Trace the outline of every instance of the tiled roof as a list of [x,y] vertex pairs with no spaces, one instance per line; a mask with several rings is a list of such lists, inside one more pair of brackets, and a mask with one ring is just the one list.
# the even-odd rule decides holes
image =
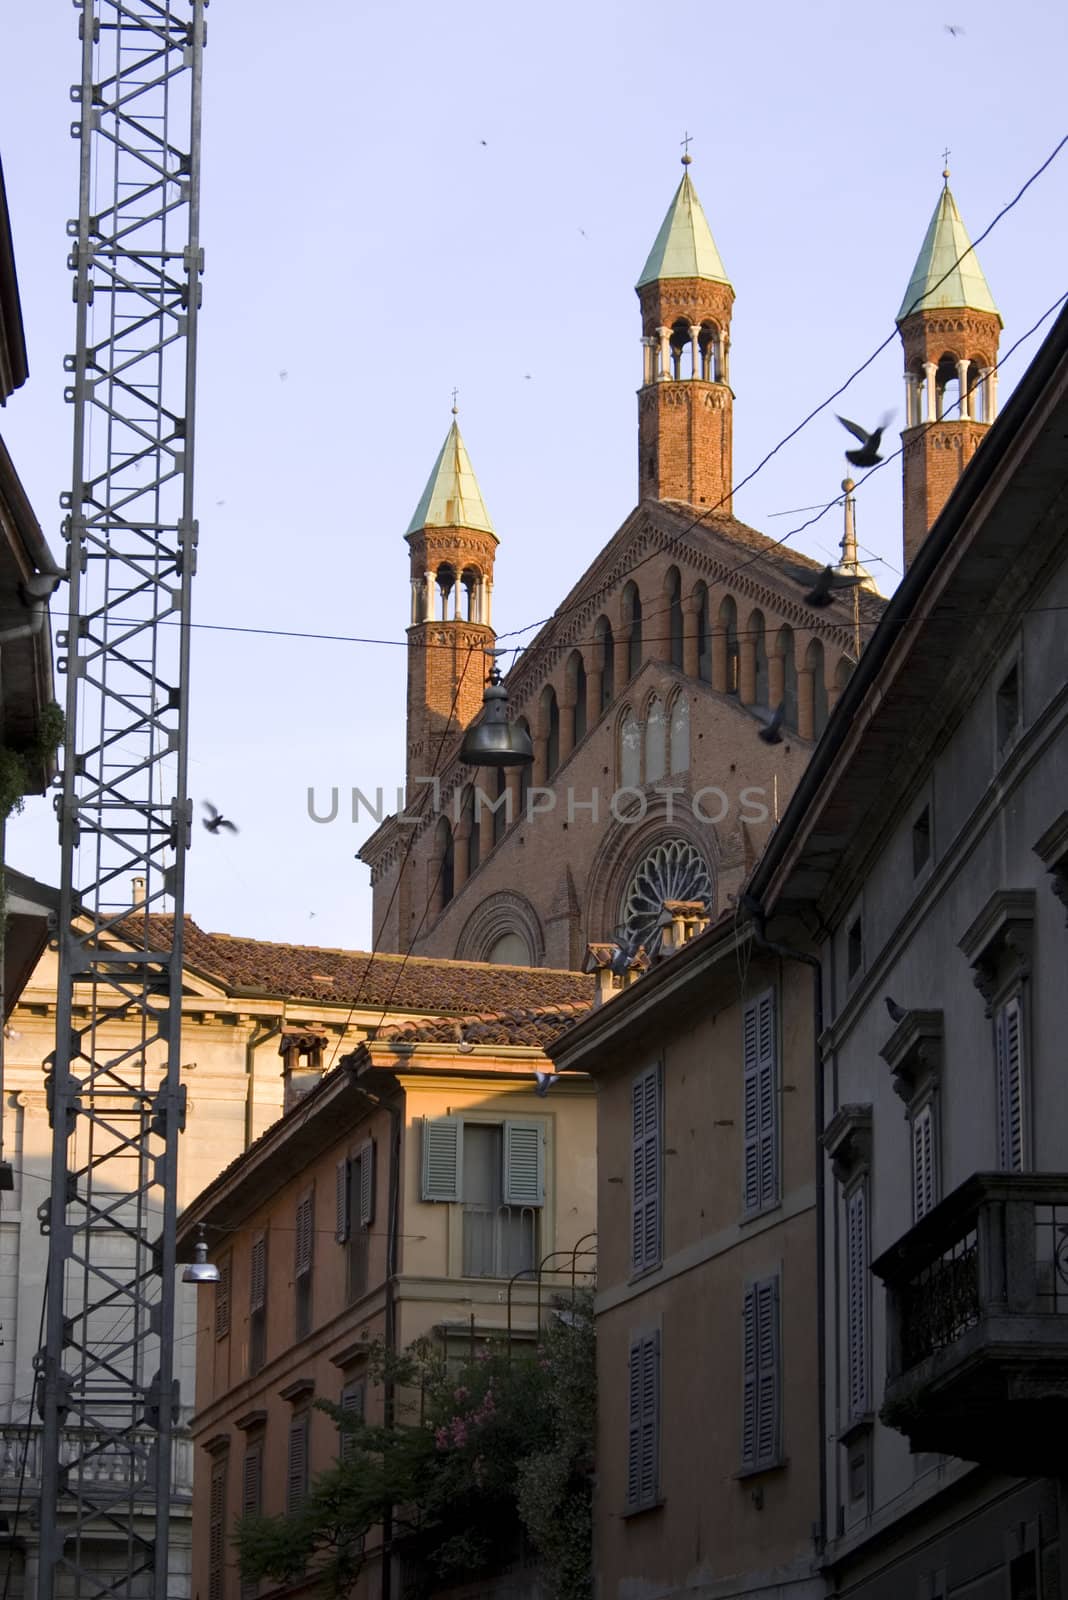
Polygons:
[[[227,990],[375,1008],[389,1004],[391,1009],[442,1015],[502,1014],[511,1008],[584,1007],[592,1002],[594,986],[590,977],[576,972],[377,953],[275,943],[202,931],[190,918],[185,918],[184,959],[186,967]],[[150,919],[153,939],[168,947],[173,934],[173,917],[154,914]],[[141,918],[130,918],[121,931],[132,941],[140,941]]]
[[378,1032],[378,1040],[402,1043],[438,1043],[492,1046],[526,1046],[543,1048],[568,1027],[587,1014],[592,1007],[592,998],[573,1003],[509,1008],[504,1010],[479,1013],[464,1017],[435,1018],[387,1026]]

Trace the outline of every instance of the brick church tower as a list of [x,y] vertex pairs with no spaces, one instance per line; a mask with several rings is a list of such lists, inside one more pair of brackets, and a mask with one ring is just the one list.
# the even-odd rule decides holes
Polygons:
[[731,513],[733,395],[729,385],[729,330],[734,294],[688,171],[691,159],[688,153],[682,158],[685,171],[636,287],[642,312],[643,382],[639,394],[639,498],[678,501]]
[[497,540],[456,421],[454,406],[453,421],[405,536],[411,552],[411,620],[408,632],[407,737],[407,787],[409,804],[414,800],[413,781],[440,768],[439,747],[443,738],[449,744],[481,711],[488,664],[484,652],[494,644],[491,614],[493,563]]
[[995,416],[998,343],[1002,322],[949,187],[949,169],[943,173],[944,184],[896,320],[905,350],[906,424],[903,434],[904,565],[909,566]]

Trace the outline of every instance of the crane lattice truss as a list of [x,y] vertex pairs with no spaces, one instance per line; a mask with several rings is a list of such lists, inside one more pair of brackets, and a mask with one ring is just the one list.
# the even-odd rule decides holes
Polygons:
[[[190,821],[186,795],[189,604],[197,535],[193,512],[195,346],[202,263],[199,241],[199,122],[205,0],[77,0],[82,42],[82,79],[70,91],[80,115],[70,131],[80,143],[80,211],[69,226],[77,330],[75,355],[66,359],[75,427],[72,488],[63,498],[70,581],[70,624],[58,638],[58,670],[67,674],[66,734],[57,806],[62,857],[56,1052],[48,1081],[53,1144],[51,1193],[40,1214],[49,1239],[45,1345],[38,1357],[38,1403],[43,1419],[39,1596],[167,1596],[172,1432],[176,1408],[173,1354],[178,1141],[184,1113],[179,1058],[184,868]],[[144,879],[144,902],[131,909],[132,879]],[[173,907],[174,925],[155,921],[167,896]]]

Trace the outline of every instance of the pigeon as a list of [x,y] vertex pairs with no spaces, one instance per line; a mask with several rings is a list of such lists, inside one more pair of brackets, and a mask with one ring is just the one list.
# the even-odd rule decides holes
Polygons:
[[483,146],[487,146],[487,142],[484,138],[479,143]]
[[900,1006],[890,997],[886,995],[885,1000],[885,1004],[891,1019],[894,1023],[900,1023],[909,1015],[908,1011]]
[[862,580],[860,574],[847,574],[839,572],[829,566],[825,566],[817,578],[812,588],[804,597],[807,604],[817,608],[824,608],[832,603],[834,589],[858,587]]
[[870,433],[855,423],[838,415],[837,420],[861,442],[862,448],[845,452],[845,459],[860,468],[873,466],[883,459],[878,453],[883,432],[892,418],[892,412],[884,417],[879,427]]
[[640,941],[637,935],[624,927],[616,928],[612,941],[614,947],[610,962],[610,971],[617,976],[623,976],[628,972],[637,953]]
[[469,1053],[473,1050],[474,1046],[472,1042],[466,1038],[464,1029],[458,1021],[454,1026],[454,1037],[458,1048],[461,1053]]
[[554,1073],[549,1073],[538,1071],[535,1074],[536,1079],[535,1094],[539,1097],[545,1097],[550,1087],[556,1082],[559,1075]]
[[945,29],[951,36],[956,37],[964,34],[965,30],[959,25],[955,25],[945,24]]
[[279,371],[279,377],[281,381],[286,381],[288,377],[288,372],[285,368]]
[[204,808],[210,813],[210,817],[203,818],[203,825],[211,833],[218,834],[221,829],[225,829],[236,834],[239,830],[235,824],[221,815],[215,806],[210,801],[203,801]]
[[764,743],[775,744],[782,742],[781,730],[785,712],[785,701],[772,713],[761,712],[757,707],[757,714],[765,721],[765,725],[759,732],[758,736]]

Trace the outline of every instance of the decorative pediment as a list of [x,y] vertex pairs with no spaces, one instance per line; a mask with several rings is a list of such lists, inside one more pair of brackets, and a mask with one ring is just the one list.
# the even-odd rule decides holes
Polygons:
[[845,1188],[855,1179],[870,1169],[872,1149],[872,1108],[870,1104],[847,1104],[842,1106],[828,1124],[822,1135],[822,1142],[830,1157],[835,1178]]
[[894,1091],[909,1106],[921,1095],[938,1087],[942,1067],[944,1028],[943,1012],[939,1010],[913,1010],[907,1012],[879,1053],[892,1071]]
[[1068,911],[1068,811],[1064,811],[1039,840],[1033,848],[1051,875],[1053,892]]
[[1034,890],[1000,890],[994,894],[960,941],[959,947],[973,968],[974,981],[984,999],[986,1015],[992,1016],[996,996],[1009,982],[1026,980],[1031,973],[1035,906]]

